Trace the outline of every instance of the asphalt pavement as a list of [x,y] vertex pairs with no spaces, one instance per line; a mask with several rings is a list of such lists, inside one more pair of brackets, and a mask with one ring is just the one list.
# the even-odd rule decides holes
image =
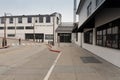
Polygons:
[[[120,80],[120,68],[117,67],[99,57],[88,51],[82,48],[71,43],[65,44],[67,43],[61,43],[59,46],[57,45],[53,47],[51,46],[49,46],[43,43],[37,43],[31,44],[31,42],[29,43],[24,43],[24,45],[15,45],[5,49],[0,49],[0,80]],[[59,54],[58,51],[61,51]]]

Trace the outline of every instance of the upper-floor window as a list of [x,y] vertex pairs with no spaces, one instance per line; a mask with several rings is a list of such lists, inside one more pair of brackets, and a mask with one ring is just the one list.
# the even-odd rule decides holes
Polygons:
[[4,16],[2,19],[1,17],[1,24],[4,24],[5,20]]
[[15,37],[15,34],[7,34],[8,37]]
[[24,28],[28,30],[29,29],[34,29],[34,27],[32,26],[27,26]]
[[39,22],[42,23],[43,23],[43,16],[40,16],[39,18]]
[[24,26],[17,26],[17,29],[21,29],[20,30],[24,29]]
[[9,23],[13,23],[13,17],[10,17],[9,19]]
[[87,8],[87,16],[89,16],[92,12],[92,2],[90,2]]
[[10,30],[12,30],[16,28],[12,26],[8,26],[10,27],[6,27]]
[[57,16],[57,24],[59,24],[59,18]]
[[0,27],[0,30],[3,30],[4,28],[5,27]]
[[19,17],[18,19],[18,23],[22,23],[22,17]]
[[32,23],[32,17],[28,17],[28,21],[27,19],[28,23]]
[[46,16],[46,23],[50,23],[50,16]]
[[104,0],[96,0],[96,6],[97,6]]

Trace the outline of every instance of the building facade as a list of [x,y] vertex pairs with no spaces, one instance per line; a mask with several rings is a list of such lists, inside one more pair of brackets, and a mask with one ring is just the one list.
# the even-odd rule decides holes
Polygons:
[[119,6],[120,1],[118,0],[80,0],[80,2],[77,11],[77,15],[79,16],[78,29],[74,30],[76,32],[78,40],[74,42],[78,45],[92,52],[96,55],[101,57],[102,58],[119,67],[120,67],[120,4]]
[[57,13],[52,13],[54,14],[46,15],[28,15],[12,16],[6,16],[6,17],[4,16],[0,17],[0,37],[4,37],[5,35],[4,33],[6,32],[6,37],[8,38],[12,38],[19,39],[19,38],[27,40],[32,40],[39,41],[43,42],[52,41],[54,40],[55,41],[54,39],[56,39],[55,36],[56,38],[55,31],[56,29],[61,22],[61,14]]
[[71,43],[72,39],[72,36],[73,24],[72,22],[62,22],[58,27],[56,30],[57,40],[57,42],[66,43]]

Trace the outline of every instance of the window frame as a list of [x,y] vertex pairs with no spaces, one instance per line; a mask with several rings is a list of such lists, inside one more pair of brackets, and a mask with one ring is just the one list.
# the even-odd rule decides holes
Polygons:
[[84,32],[84,43],[93,44],[93,30],[89,30],[89,31]]
[[9,19],[9,23],[12,24],[14,22],[13,17],[10,17]]
[[43,23],[44,21],[44,17],[43,16],[39,16],[39,23]]
[[32,23],[32,17],[27,17],[27,23]]
[[46,16],[46,23],[50,23],[51,21],[51,16]]
[[[113,24],[112,22],[113,25],[109,25],[107,24],[103,26],[97,28],[96,31],[96,45],[110,48],[119,49],[120,49],[120,30],[119,32],[120,29],[118,25],[114,25],[114,22]],[[102,39],[100,40],[102,40],[102,44],[98,44],[99,38],[98,40],[99,35],[97,33],[98,31],[102,31],[102,36],[101,34]],[[115,28],[116,28],[116,29],[115,30]],[[105,32],[104,33],[104,31],[105,31]]]
[[18,17],[18,23],[22,23],[23,22],[22,18],[23,19],[22,17]]

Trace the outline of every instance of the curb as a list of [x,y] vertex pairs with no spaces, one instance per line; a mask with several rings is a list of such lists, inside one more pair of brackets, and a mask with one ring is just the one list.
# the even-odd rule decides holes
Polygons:
[[56,50],[52,49],[52,45],[46,44],[48,47],[48,48],[50,51],[60,53],[61,51],[60,50]]

